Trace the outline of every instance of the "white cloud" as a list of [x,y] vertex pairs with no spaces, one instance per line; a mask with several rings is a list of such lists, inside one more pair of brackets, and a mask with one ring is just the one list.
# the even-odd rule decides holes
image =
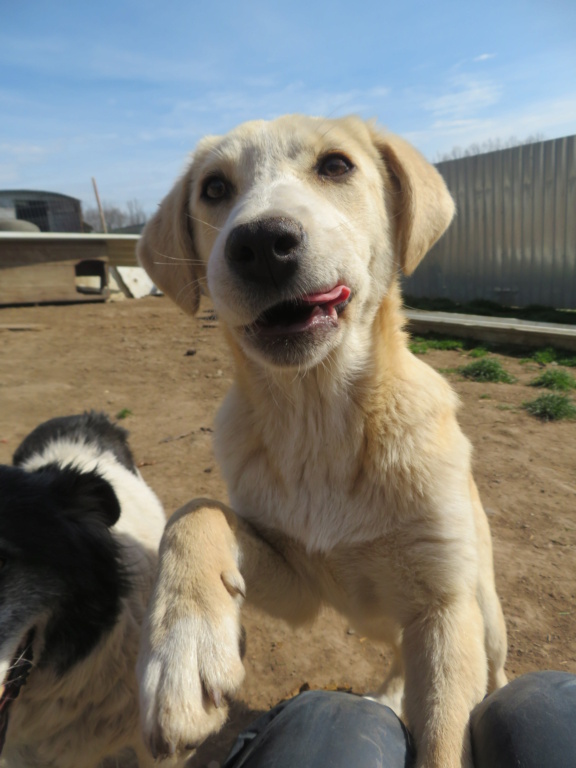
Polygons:
[[[74,149],[74,156],[62,156],[62,167],[58,177],[62,190],[85,201],[87,205],[92,205],[92,188],[80,180],[83,175],[87,181],[95,172],[103,197],[121,206],[125,200],[138,198],[147,210],[153,210],[184,166],[188,152],[192,150],[200,137],[208,133],[223,133],[242,121],[256,118],[271,119],[288,112],[334,116],[355,112],[367,117],[384,112],[382,105],[389,98],[390,90],[382,85],[336,92],[308,88],[303,82],[295,82],[279,87],[269,88],[266,82],[246,81],[240,90],[209,90],[197,98],[178,101],[170,112],[135,133],[122,133],[117,141],[104,141],[105,136],[92,137],[99,147],[98,157],[92,157],[92,165],[89,169],[83,150],[86,143],[80,136],[67,144]],[[145,164],[135,159],[143,155],[147,156]],[[127,156],[125,151],[128,146],[131,151]]]
[[451,80],[448,92],[430,99],[423,104],[424,109],[431,112],[436,116],[451,119],[465,119],[495,104],[500,100],[502,89],[500,85],[488,80],[481,80],[465,75],[460,75]]
[[256,86],[251,81],[245,83],[243,89],[225,90],[209,90],[200,97],[177,102],[169,113],[154,125],[148,125],[136,135],[139,140],[149,143],[162,140],[186,140],[190,149],[203,134],[224,132],[243,121],[254,119],[272,119],[285,113],[294,112],[331,117],[351,113],[358,113],[365,117],[370,117],[383,111],[383,104],[390,95],[390,89],[384,86],[336,92],[308,88],[303,82],[295,82],[272,88]]
[[406,137],[420,148],[430,159],[434,159],[438,153],[447,152],[455,146],[467,147],[471,144],[497,139],[505,140],[514,135],[521,140],[535,134],[541,134],[550,139],[566,135],[573,135],[576,131],[576,92],[563,98],[535,103],[520,109],[492,111],[489,115],[464,119],[435,119],[428,127],[407,133]]
[[475,62],[481,62],[492,59],[496,57],[496,54],[492,53],[484,53],[472,59]]

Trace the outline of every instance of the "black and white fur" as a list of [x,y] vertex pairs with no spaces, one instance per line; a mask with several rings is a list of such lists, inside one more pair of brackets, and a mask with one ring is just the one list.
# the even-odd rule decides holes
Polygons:
[[[142,767],[153,763],[141,744],[135,668],[141,624],[156,569],[157,552],[165,521],[160,502],[139,474],[127,442],[127,433],[102,414],[92,412],[81,415],[56,418],[41,425],[26,438],[14,454],[14,466],[0,466],[0,684],[0,717],[8,722],[1,762],[9,768],[51,766],[62,768],[92,768],[108,757],[121,754],[121,761],[131,747]],[[33,661],[26,682],[14,695],[9,672],[25,653]]]

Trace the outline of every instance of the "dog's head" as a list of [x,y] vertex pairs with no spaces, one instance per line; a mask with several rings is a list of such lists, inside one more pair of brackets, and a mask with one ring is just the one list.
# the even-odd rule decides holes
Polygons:
[[368,324],[399,269],[409,275],[452,220],[454,204],[439,174],[413,147],[394,135],[378,132],[372,125],[353,117],[335,120],[288,116],[269,122],[247,122],[223,137],[208,137],[199,144],[190,167],[168,195],[145,230],[138,249],[139,259],[157,285],[186,311],[195,313],[202,289],[211,296],[217,312],[245,353],[266,365],[310,367],[319,363],[333,349],[346,341],[353,343],[354,329]]
[[128,590],[128,580],[122,565],[119,548],[110,530],[120,515],[120,506],[111,485],[96,472],[82,472],[72,467],[46,466],[35,472],[28,472],[21,468],[1,465],[0,473],[0,752],[7,727],[9,707],[18,694],[32,664],[47,668],[59,676],[76,663],[86,657],[117,620],[122,598]]

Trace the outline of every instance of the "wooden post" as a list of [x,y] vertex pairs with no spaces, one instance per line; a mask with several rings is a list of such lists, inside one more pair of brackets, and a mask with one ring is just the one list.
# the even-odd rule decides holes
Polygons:
[[[114,266],[109,266],[109,273],[114,279],[118,287],[126,296],[131,297],[132,295],[122,279],[118,269]],[[108,231],[103,209],[101,203],[95,178],[92,176],[92,181],[100,216],[103,232],[107,233]]]
[[105,218],[98,191],[96,181],[94,177],[92,177],[92,181],[96,199],[100,215],[103,233],[107,233],[108,232]]

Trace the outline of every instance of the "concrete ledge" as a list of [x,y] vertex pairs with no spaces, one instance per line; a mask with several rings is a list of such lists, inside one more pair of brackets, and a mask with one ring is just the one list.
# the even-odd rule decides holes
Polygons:
[[542,347],[551,346],[576,351],[576,326],[527,321],[511,318],[491,317],[450,313],[407,310],[405,314],[409,321],[408,330],[414,335],[430,333],[436,333],[464,338],[470,338],[491,343],[507,344],[531,347]]
[[102,255],[108,257],[108,262],[110,267],[125,266],[138,266],[135,249],[140,236],[97,233],[84,234],[80,233],[11,232],[1,231],[0,236],[0,256],[9,243],[18,243],[24,246],[28,245],[38,253],[44,248],[56,249],[60,246],[69,252],[72,247],[81,259],[85,250],[96,247],[95,244],[101,245]]

